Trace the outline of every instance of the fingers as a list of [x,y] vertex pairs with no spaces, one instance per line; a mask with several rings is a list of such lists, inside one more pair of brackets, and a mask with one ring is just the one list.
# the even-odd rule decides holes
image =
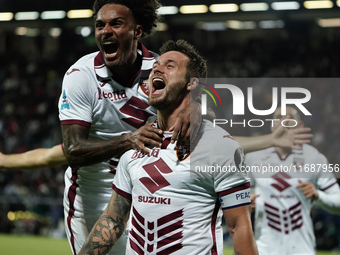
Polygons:
[[295,187],[298,188],[302,187],[305,183],[303,182],[299,179],[298,180],[299,184]]
[[188,122],[188,124],[184,123],[183,122],[182,128],[179,134],[178,139],[177,145],[180,146],[185,146],[189,145],[190,137],[190,126]]
[[299,128],[293,129],[293,132],[297,134],[300,133],[304,133],[312,131],[311,130],[311,128],[307,127],[303,127]]
[[161,143],[163,139],[161,136],[163,132],[163,131],[157,128],[151,127],[152,123],[144,126],[135,131],[132,132],[128,134],[128,138],[131,143],[131,147],[135,149],[137,149],[143,152],[144,153],[149,153],[150,151],[146,147],[146,146],[155,147],[161,147]]

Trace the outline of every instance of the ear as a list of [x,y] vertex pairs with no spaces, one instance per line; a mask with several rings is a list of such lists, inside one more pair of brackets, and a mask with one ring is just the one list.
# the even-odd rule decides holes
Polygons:
[[198,78],[194,77],[193,78],[192,77],[187,85],[187,90],[189,90],[189,91],[194,89],[197,88],[197,87],[199,83],[199,82]]
[[140,38],[141,38],[143,33],[143,29],[142,25],[137,25],[139,24],[135,25],[134,34],[135,38],[139,39]]

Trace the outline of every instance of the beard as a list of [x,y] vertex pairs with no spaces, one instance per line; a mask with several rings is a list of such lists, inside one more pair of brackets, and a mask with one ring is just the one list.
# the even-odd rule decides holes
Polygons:
[[183,85],[183,82],[178,82],[172,86],[172,89],[167,91],[166,92],[165,96],[161,98],[149,98],[149,104],[154,107],[158,110],[173,109],[177,108],[182,102],[184,98],[187,94],[187,90],[185,85]]

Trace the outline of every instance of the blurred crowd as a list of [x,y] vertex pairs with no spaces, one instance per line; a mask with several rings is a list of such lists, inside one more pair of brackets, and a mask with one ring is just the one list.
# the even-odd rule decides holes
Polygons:
[[[81,48],[71,54],[69,50],[62,48],[52,56],[30,57],[32,54],[23,54],[13,50],[0,53],[0,100],[1,104],[0,119],[0,151],[4,153],[18,153],[41,147],[51,147],[62,142],[57,104],[61,90],[62,78],[68,67],[82,55],[93,51],[96,48],[92,46],[87,49]],[[209,77],[249,78],[256,77],[290,77],[301,78],[340,77],[340,53],[339,42],[325,39],[297,37],[282,39],[266,38],[252,39],[241,43],[233,42],[221,45],[217,44],[212,48],[198,47],[198,50],[208,59]],[[23,228],[22,223],[18,225],[15,220],[9,221],[8,212],[29,211],[40,217],[30,218],[35,224],[24,231],[37,234],[47,234],[42,230],[47,226],[57,229],[63,219],[62,198],[64,185],[63,176],[66,166],[62,166],[35,171],[19,171],[0,170],[0,232],[12,233]],[[311,127],[314,135],[312,144],[327,157],[330,163],[340,164],[340,131],[339,127],[340,119],[338,112],[340,108],[340,87],[326,85],[309,87],[314,100],[309,109],[313,113],[313,117],[306,120],[306,126]],[[318,240],[318,247],[325,249],[332,249],[339,246],[340,235],[339,226],[339,217],[327,215],[316,208],[315,215],[315,229]],[[263,132],[246,129],[232,129],[226,128],[232,135],[255,135]],[[157,51],[154,44],[150,48]]]

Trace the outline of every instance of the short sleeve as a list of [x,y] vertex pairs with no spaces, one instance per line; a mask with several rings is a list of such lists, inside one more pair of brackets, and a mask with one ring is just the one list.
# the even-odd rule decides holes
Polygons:
[[221,171],[217,172],[214,181],[215,190],[219,198],[221,203],[222,209],[228,209],[233,208],[239,206],[250,204],[250,180],[247,174],[244,173],[245,165],[244,161],[245,159],[243,149],[234,141],[229,148],[229,155],[224,155],[224,161],[222,157],[217,160],[221,162],[215,162],[216,166],[224,166],[225,172],[221,167]]
[[115,177],[113,181],[112,188],[120,195],[128,199],[132,200],[132,184],[129,172],[128,166],[130,155],[129,151],[125,153],[124,153],[122,157],[120,159],[118,164],[116,173]]
[[72,66],[66,73],[64,77],[62,87],[62,91],[60,96],[58,105],[59,111],[59,117],[62,124],[81,124],[73,121],[75,120],[85,122],[90,124],[92,121],[92,99],[95,94],[94,88],[91,84],[91,76],[87,73],[85,68],[77,68],[76,66]]
[[321,164],[322,167],[321,168],[319,177],[317,180],[317,188],[322,191],[324,191],[336,184],[337,184],[337,181],[334,175],[334,169],[332,165],[328,163],[328,161],[326,157],[323,154],[319,153],[318,154],[315,160],[316,164]]

